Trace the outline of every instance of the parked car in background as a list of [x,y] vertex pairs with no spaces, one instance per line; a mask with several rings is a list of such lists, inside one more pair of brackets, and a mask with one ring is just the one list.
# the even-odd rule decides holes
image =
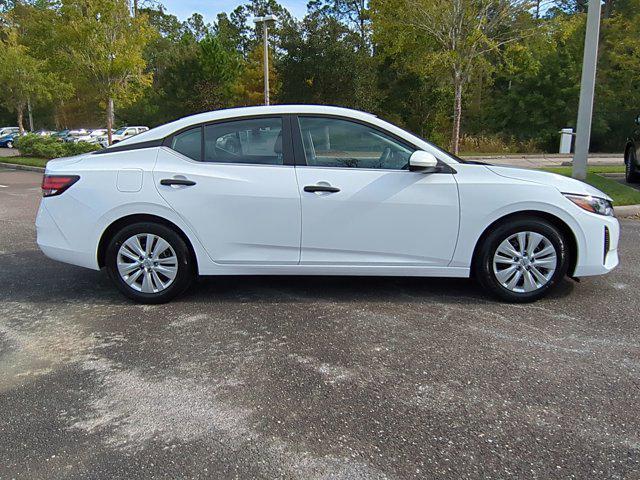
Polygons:
[[[119,129],[112,133],[112,143],[114,144],[149,130],[149,127],[143,126],[130,126],[128,127],[123,127]],[[98,143],[104,147],[108,147],[108,136],[106,135],[99,137]]]
[[15,133],[11,133],[1,136],[0,139],[0,147],[13,149],[15,141],[20,135],[18,132],[13,132]]
[[10,134],[17,133],[19,132],[19,128],[17,127],[0,127],[0,137]]
[[72,141],[76,143],[79,142],[98,143],[99,138],[103,136],[107,133],[107,129],[96,129],[88,132],[86,134],[74,137]]
[[628,138],[625,148],[624,160],[625,164],[625,178],[628,183],[640,183],[640,163],[639,159],[640,155],[640,114],[635,120],[636,127],[632,133]]
[[114,284],[128,297],[144,303],[164,303],[186,289],[196,275],[341,275],[364,276],[475,277],[487,291],[506,301],[531,302],[553,290],[565,276],[578,277],[605,274],[617,266],[619,227],[609,196],[585,183],[553,173],[467,162],[373,115],[337,107],[294,105],[219,110],[183,118],[90,154],[48,162],[42,184],[43,197],[36,220],[37,242],[42,251],[53,259],[97,270],[105,267]]
[[62,139],[66,142],[70,142],[75,143],[79,137],[87,135],[89,132],[85,129],[73,129],[68,132],[68,134]]
[[60,141],[64,141],[64,138],[69,134],[70,130],[68,129],[63,129],[65,130],[58,131],[52,134],[51,136],[56,139]]
[[50,136],[56,133],[55,131],[44,130],[39,130],[41,131],[32,132],[36,135],[41,136]]

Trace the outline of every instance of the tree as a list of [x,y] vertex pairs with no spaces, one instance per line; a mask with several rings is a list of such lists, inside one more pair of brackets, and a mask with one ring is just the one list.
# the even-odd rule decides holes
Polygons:
[[502,63],[494,73],[492,86],[480,108],[485,112],[485,126],[493,132],[500,132],[507,136],[513,136],[519,140],[534,140],[547,150],[557,150],[559,138],[558,131],[562,128],[575,126],[580,85],[581,65],[585,25],[583,16],[569,16],[563,15],[549,20],[539,27],[538,35],[511,44],[505,50]]
[[66,41],[65,53],[68,59],[70,67],[79,75],[91,83],[106,107],[106,121],[108,133],[108,140],[110,144],[114,120],[114,103],[119,102],[125,104],[134,100],[141,92],[143,88],[151,83],[152,75],[145,71],[145,61],[142,55],[146,45],[155,35],[144,14],[132,18],[127,0],[63,0],[61,10],[61,24],[58,32]]
[[6,40],[0,40],[0,83],[3,87],[5,107],[16,114],[20,133],[24,133],[24,109],[31,106],[32,101],[50,100],[56,95],[63,96],[69,93],[69,86],[61,82],[55,74],[46,71],[44,62],[32,57],[25,46],[18,43],[18,36],[16,30],[9,30]]
[[306,17],[301,24],[290,24],[283,32],[281,48],[283,53],[278,66],[282,83],[282,88],[279,100],[284,102],[329,104],[362,109],[372,111],[376,111],[376,68],[370,58],[359,51],[360,36],[332,17],[320,14],[314,14]]
[[354,27],[360,38],[359,47],[362,51],[370,48],[371,43],[370,18],[368,6],[366,0],[312,0],[307,4],[311,15],[319,13],[338,20],[345,24],[349,28]]
[[529,2],[524,0],[373,0],[374,22],[378,24],[379,34],[383,36],[390,42],[409,42],[422,50],[422,61],[419,66],[430,74],[441,69],[448,71],[453,91],[454,102],[451,147],[454,153],[458,153],[464,88],[474,73],[488,67],[488,56],[500,52],[501,47],[529,33],[509,28],[510,24],[520,15],[525,14],[530,6]]

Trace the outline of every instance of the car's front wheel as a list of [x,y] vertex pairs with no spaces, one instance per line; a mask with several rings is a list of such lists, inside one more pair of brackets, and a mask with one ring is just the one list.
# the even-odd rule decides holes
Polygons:
[[6,144],[7,148],[12,149],[13,147],[13,143],[12,141],[8,141]]
[[109,243],[106,251],[105,264],[110,277],[120,291],[133,300],[143,303],[155,304],[167,302],[184,291],[192,282],[194,275],[194,266],[188,246],[180,235],[165,225],[149,222],[141,222],[124,227],[114,235]]
[[561,232],[552,224],[544,220],[535,218],[518,218],[500,225],[487,235],[480,246],[474,267],[475,275],[484,288],[500,299],[512,302],[531,302],[543,297],[566,275],[568,267],[568,252],[565,240]]

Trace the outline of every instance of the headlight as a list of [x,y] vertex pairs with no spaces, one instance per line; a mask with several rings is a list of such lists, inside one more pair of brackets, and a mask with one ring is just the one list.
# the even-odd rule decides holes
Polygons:
[[586,195],[564,194],[566,198],[585,210],[594,213],[607,216],[614,216],[613,206],[611,202],[605,199]]

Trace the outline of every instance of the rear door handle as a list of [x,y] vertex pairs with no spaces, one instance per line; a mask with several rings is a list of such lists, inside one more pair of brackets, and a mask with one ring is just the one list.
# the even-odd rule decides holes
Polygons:
[[336,193],[340,191],[340,189],[339,188],[328,185],[307,185],[309,186],[305,186],[303,190],[306,192],[314,193],[315,192],[323,192]]
[[178,185],[181,186],[192,186],[196,185],[196,182],[187,179],[171,178],[169,179],[162,179],[160,182],[161,185],[168,186]]

